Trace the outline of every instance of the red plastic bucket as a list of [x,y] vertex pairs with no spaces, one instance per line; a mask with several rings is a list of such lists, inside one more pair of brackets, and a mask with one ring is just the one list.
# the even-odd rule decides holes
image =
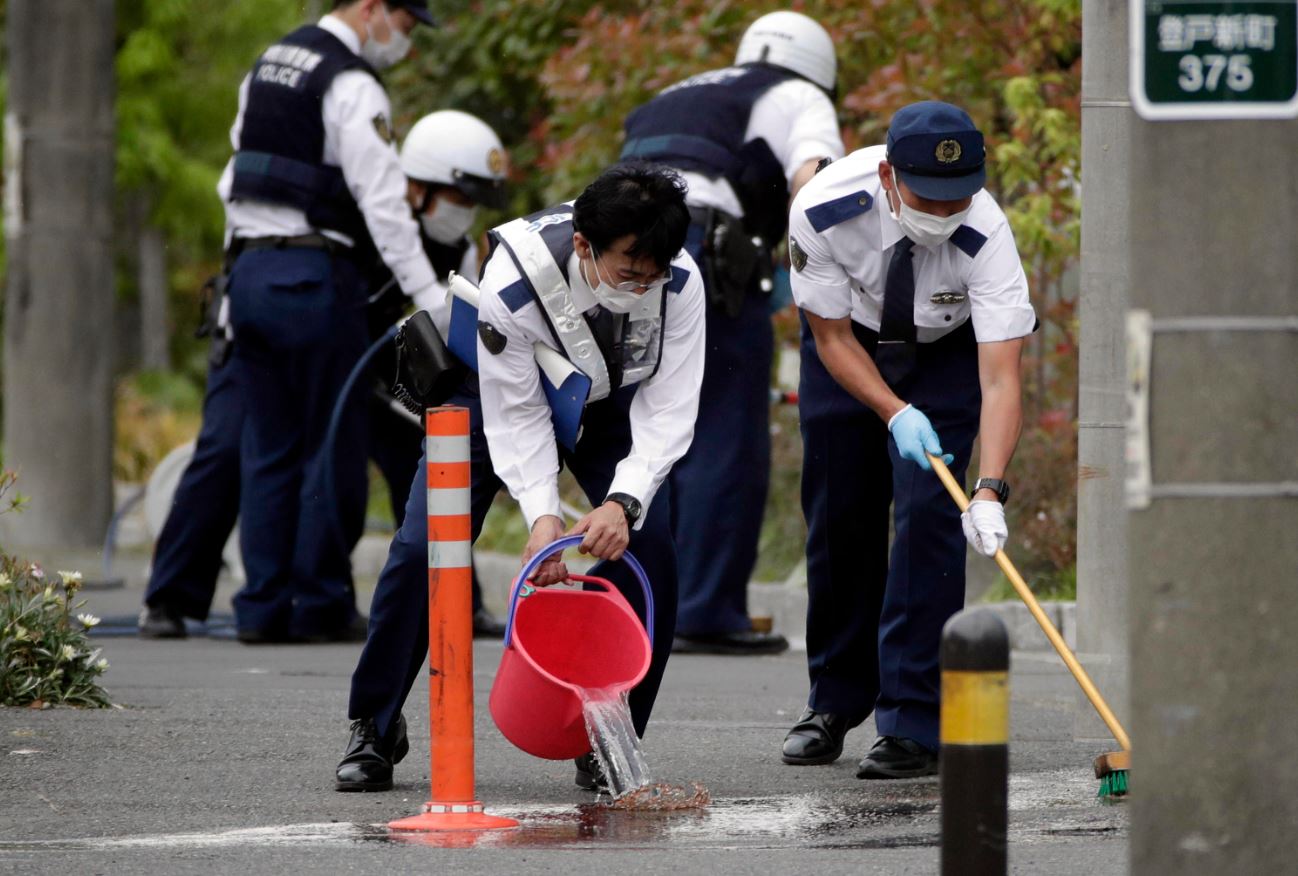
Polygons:
[[647,673],[651,659],[653,605],[651,592],[642,568],[628,552],[622,558],[635,573],[645,594],[648,634],[628,602],[607,580],[585,576],[572,576],[573,581],[602,586],[605,590],[578,590],[532,587],[525,582],[547,556],[580,543],[582,535],[563,537],[545,548],[521,571],[512,591],[504,652],[490,692],[489,709],[498,728],[513,745],[534,756],[555,760],[572,759],[591,751],[585,725],[580,689],[625,691],[635,686]]

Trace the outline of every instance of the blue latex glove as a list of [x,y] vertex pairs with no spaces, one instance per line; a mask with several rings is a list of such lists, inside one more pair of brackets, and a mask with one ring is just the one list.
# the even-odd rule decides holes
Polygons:
[[901,456],[918,464],[926,471],[931,471],[932,467],[927,458],[926,452],[941,457],[946,464],[950,465],[954,458],[952,454],[943,454],[938,436],[925,415],[909,404],[889,420],[888,428]]

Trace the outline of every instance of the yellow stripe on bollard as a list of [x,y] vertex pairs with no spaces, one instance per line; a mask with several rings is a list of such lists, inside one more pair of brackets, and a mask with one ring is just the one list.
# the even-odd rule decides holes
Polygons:
[[1009,699],[1008,673],[1003,671],[949,671],[942,672],[940,724],[940,740],[943,745],[1004,745],[1008,743],[1009,727]]

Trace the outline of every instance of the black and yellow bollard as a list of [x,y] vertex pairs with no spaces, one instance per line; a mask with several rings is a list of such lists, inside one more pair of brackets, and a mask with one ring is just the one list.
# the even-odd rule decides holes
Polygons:
[[1007,873],[1008,744],[1009,712],[1009,639],[1003,623],[990,609],[976,609],[959,612],[944,627],[941,645],[940,779],[941,787],[941,871],[944,876],[987,876]]

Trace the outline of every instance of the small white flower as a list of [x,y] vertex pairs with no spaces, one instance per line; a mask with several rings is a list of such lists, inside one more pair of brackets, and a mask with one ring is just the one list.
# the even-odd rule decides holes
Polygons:
[[20,642],[25,641],[28,637],[28,631],[22,625],[17,625],[13,627],[13,639]]
[[82,573],[75,571],[65,571],[59,570],[58,575],[65,584],[74,583],[81,583],[83,579]]
[[62,648],[61,655],[64,661],[70,661],[76,658],[78,652],[74,646],[65,644]]
[[0,591],[8,589],[12,584],[12,580],[9,575],[0,572]]
[[100,672],[102,672],[108,668],[109,668],[109,662],[104,658],[100,658],[94,665],[96,669]]
[[44,572],[40,566],[34,562],[29,565],[29,573],[33,578],[40,579],[44,578]]
[[100,618],[88,613],[79,613],[76,619],[88,629],[92,628],[101,622]]

